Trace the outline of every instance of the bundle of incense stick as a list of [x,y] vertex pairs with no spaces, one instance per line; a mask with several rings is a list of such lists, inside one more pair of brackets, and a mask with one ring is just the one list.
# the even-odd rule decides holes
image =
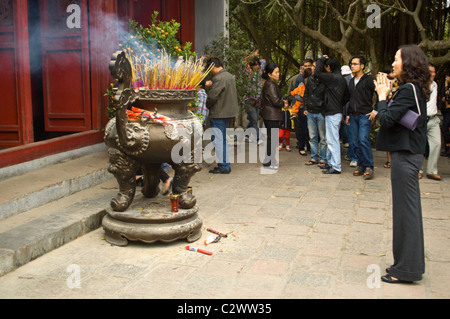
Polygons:
[[132,72],[132,83],[133,89],[143,88],[155,90],[186,90],[195,89],[211,70],[212,66],[203,72],[203,59],[195,59],[191,58],[186,61],[179,60],[174,64],[169,53],[163,51],[158,59],[154,60],[149,59],[143,55],[137,56],[127,53],[126,55],[131,64]]

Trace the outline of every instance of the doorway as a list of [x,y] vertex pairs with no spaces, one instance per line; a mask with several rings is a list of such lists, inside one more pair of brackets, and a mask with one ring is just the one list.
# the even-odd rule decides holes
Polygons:
[[[48,0],[28,0],[29,48],[34,140],[36,142],[90,130],[91,126],[90,71],[88,28],[88,9],[87,0],[74,1]],[[79,25],[72,28],[68,23],[71,13],[69,5],[75,5],[79,10]]]

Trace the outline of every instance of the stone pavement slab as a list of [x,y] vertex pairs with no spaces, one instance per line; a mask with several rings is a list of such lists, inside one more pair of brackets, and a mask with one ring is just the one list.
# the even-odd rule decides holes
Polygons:
[[[443,177],[443,181],[421,180],[426,253],[426,272],[422,281],[409,285],[391,285],[380,282],[379,277],[392,262],[391,192],[389,170],[382,167],[386,154],[375,152],[375,179],[368,181],[353,176],[347,162],[343,162],[342,175],[325,176],[318,167],[305,166],[306,159],[294,151],[289,153],[282,151],[280,155],[280,170],[274,175],[260,175],[260,164],[232,164],[231,175],[211,175],[206,168],[195,175],[192,184],[204,225],[229,235],[217,243],[206,246],[202,243],[211,233],[204,230],[201,239],[190,245],[213,251],[212,256],[185,250],[186,242],[145,244],[134,242],[125,247],[112,246],[104,240],[104,231],[100,228],[56,249],[0,278],[0,298],[75,298],[224,299],[232,298],[257,299],[344,299],[426,299],[450,297],[450,220],[449,215],[450,159],[439,158],[439,172]],[[111,197],[118,190],[112,188]],[[110,202],[103,199],[105,207]]]

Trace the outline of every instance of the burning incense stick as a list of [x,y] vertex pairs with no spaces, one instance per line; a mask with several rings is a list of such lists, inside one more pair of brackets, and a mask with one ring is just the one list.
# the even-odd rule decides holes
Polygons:
[[212,66],[203,72],[203,59],[195,59],[191,58],[186,61],[182,61],[178,60],[177,63],[173,63],[170,54],[164,51],[160,54],[159,59],[151,60],[143,55],[139,56],[135,56],[129,51],[125,51],[127,57],[130,62],[132,70],[132,84],[134,89],[142,87],[154,90],[162,89],[167,90],[186,90],[195,89],[211,70]]

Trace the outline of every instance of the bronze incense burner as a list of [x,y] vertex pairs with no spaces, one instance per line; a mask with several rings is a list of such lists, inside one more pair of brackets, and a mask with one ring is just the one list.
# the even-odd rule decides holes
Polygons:
[[[187,106],[195,97],[195,90],[150,90],[141,88],[136,90],[131,88],[131,65],[123,52],[119,51],[113,54],[110,64],[110,73],[119,82],[113,99],[116,110],[116,116],[108,122],[105,131],[105,142],[109,149],[109,170],[115,177],[119,185],[119,193],[112,199],[102,222],[106,235],[105,239],[114,245],[125,246],[130,239],[149,243],[160,241],[168,242],[184,238],[191,242],[200,238],[202,222],[197,213],[198,209],[195,197],[188,188],[192,176],[202,168],[194,162],[195,134],[202,135],[203,130],[200,120],[187,110]],[[175,172],[172,184],[172,193],[179,195],[179,211],[174,213],[168,196],[158,196],[161,168],[163,162],[170,164]],[[173,161],[172,148],[179,143],[186,143],[190,148],[190,161]],[[136,174],[140,167],[143,173],[143,185],[141,195],[136,195]],[[129,119],[130,110],[143,110],[138,118]]]

